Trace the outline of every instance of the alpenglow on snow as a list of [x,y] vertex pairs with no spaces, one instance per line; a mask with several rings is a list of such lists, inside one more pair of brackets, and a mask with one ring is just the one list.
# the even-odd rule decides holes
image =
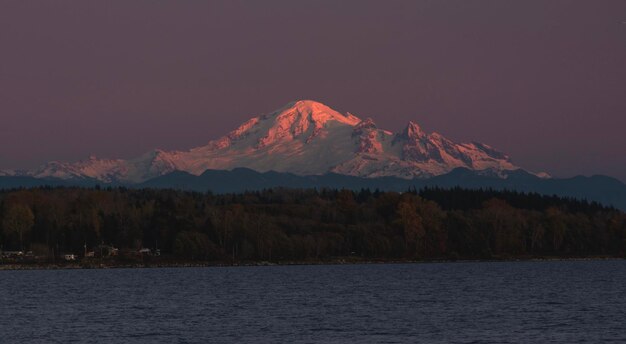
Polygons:
[[394,133],[377,127],[371,118],[363,120],[349,113],[342,114],[321,103],[309,100],[301,100],[289,104],[269,114],[252,118],[228,134],[203,146],[184,151],[171,151],[155,150],[133,159],[99,159],[94,157],[74,163],[60,162],[50,162],[37,169],[29,171],[4,171],[0,174],[67,179],[78,178],[91,178],[104,182],[137,183],[175,171],[185,171],[198,176],[208,169],[225,170],[242,167],[262,172],[270,171],[287,172],[299,175],[318,175],[330,172],[361,177],[373,177],[392,176],[408,179],[413,178],[427,178],[447,173],[456,168],[462,167],[477,171],[486,171],[497,174],[504,171],[517,169],[508,156],[487,145],[479,143],[456,143],[437,133],[426,133],[415,122],[410,122],[402,132]]

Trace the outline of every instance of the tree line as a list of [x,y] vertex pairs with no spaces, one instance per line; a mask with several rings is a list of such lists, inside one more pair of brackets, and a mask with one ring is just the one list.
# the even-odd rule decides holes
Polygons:
[[0,191],[0,245],[3,250],[33,251],[38,255],[51,257],[63,253],[83,254],[85,250],[104,244],[130,251],[156,247],[167,257],[184,260],[235,262],[258,261],[318,261],[347,257],[372,260],[495,259],[523,257],[541,257],[624,256],[626,248],[626,214],[614,208],[579,200],[506,191],[428,188],[403,192],[297,189],[274,189],[236,194],[216,194],[157,189],[95,188],[43,188]]

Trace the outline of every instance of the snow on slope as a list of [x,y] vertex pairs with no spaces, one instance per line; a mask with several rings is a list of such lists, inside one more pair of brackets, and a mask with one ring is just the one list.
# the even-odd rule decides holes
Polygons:
[[371,119],[362,120],[350,113],[342,114],[321,103],[308,100],[301,100],[290,104],[270,114],[252,118],[225,136],[200,147],[185,151],[168,151],[154,150],[134,159],[124,160],[98,159],[94,157],[75,163],[51,162],[35,170],[21,173],[5,171],[5,174],[23,174],[37,177],[76,178],[93,178],[106,182],[141,182],[177,170],[185,171],[198,175],[209,169],[229,170],[238,167],[245,167],[263,172],[272,170],[303,175],[323,174],[329,172],[365,177],[395,176],[405,178],[425,178],[446,173],[457,167],[498,172],[517,169],[506,155],[484,144],[478,143],[455,143],[436,133],[426,134],[416,123],[410,122],[404,131],[396,134],[378,128]]

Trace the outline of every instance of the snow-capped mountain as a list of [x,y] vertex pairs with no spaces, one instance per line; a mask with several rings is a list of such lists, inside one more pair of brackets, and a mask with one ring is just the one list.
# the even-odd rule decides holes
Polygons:
[[394,176],[404,178],[426,178],[447,173],[458,167],[498,174],[510,170],[518,169],[506,155],[484,144],[478,143],[455,143],[436,133],[426,133],[416,123],[410,122],[402,132],[394,133],[378,128],[371,119],[363,120],[349,113],[342,114],[321,103],[308,100],[304,100],[291,103],[273,113],[252,118],[225,136],[200,147],[185,151],[169,151],[155,150],[133,159],[99,159],[94,157],[74,163],[50,162],[33,171],[3,171],[9,175],[26,175],[36,177],[53,177],[62,179],[91,178],[106,182],[137,183],[178,170],[200,175],[208,169],[223,170],[244,167],[262,172],[269,171],[288,172],[300,175],[315,175],[329,172],[364,177]]

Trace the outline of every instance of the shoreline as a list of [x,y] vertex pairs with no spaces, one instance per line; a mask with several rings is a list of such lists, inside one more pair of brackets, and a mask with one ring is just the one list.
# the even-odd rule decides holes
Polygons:
[[344,259],[313,261],[289,261],[267,262],[269,261],[232,263],[222,262],[169,262],[127,263],[129,264],[111,262],[95,264],[67,263],[68,264],[46,263],[0,263],[0,271],[37,270],[55,270],[130,269],[180,268],[225,267],[255,267],[278,266],[303,266],[326,265],[357,265],[388,264],[431,264],[454,263],[484,263],[507,262],[539,262],[562,261],[591,261],[614,260],[626,260],[626,257],[602,256],[590,256],[588,257],[535,257],[491,259],[459,259],[421,260],[348,260]]

